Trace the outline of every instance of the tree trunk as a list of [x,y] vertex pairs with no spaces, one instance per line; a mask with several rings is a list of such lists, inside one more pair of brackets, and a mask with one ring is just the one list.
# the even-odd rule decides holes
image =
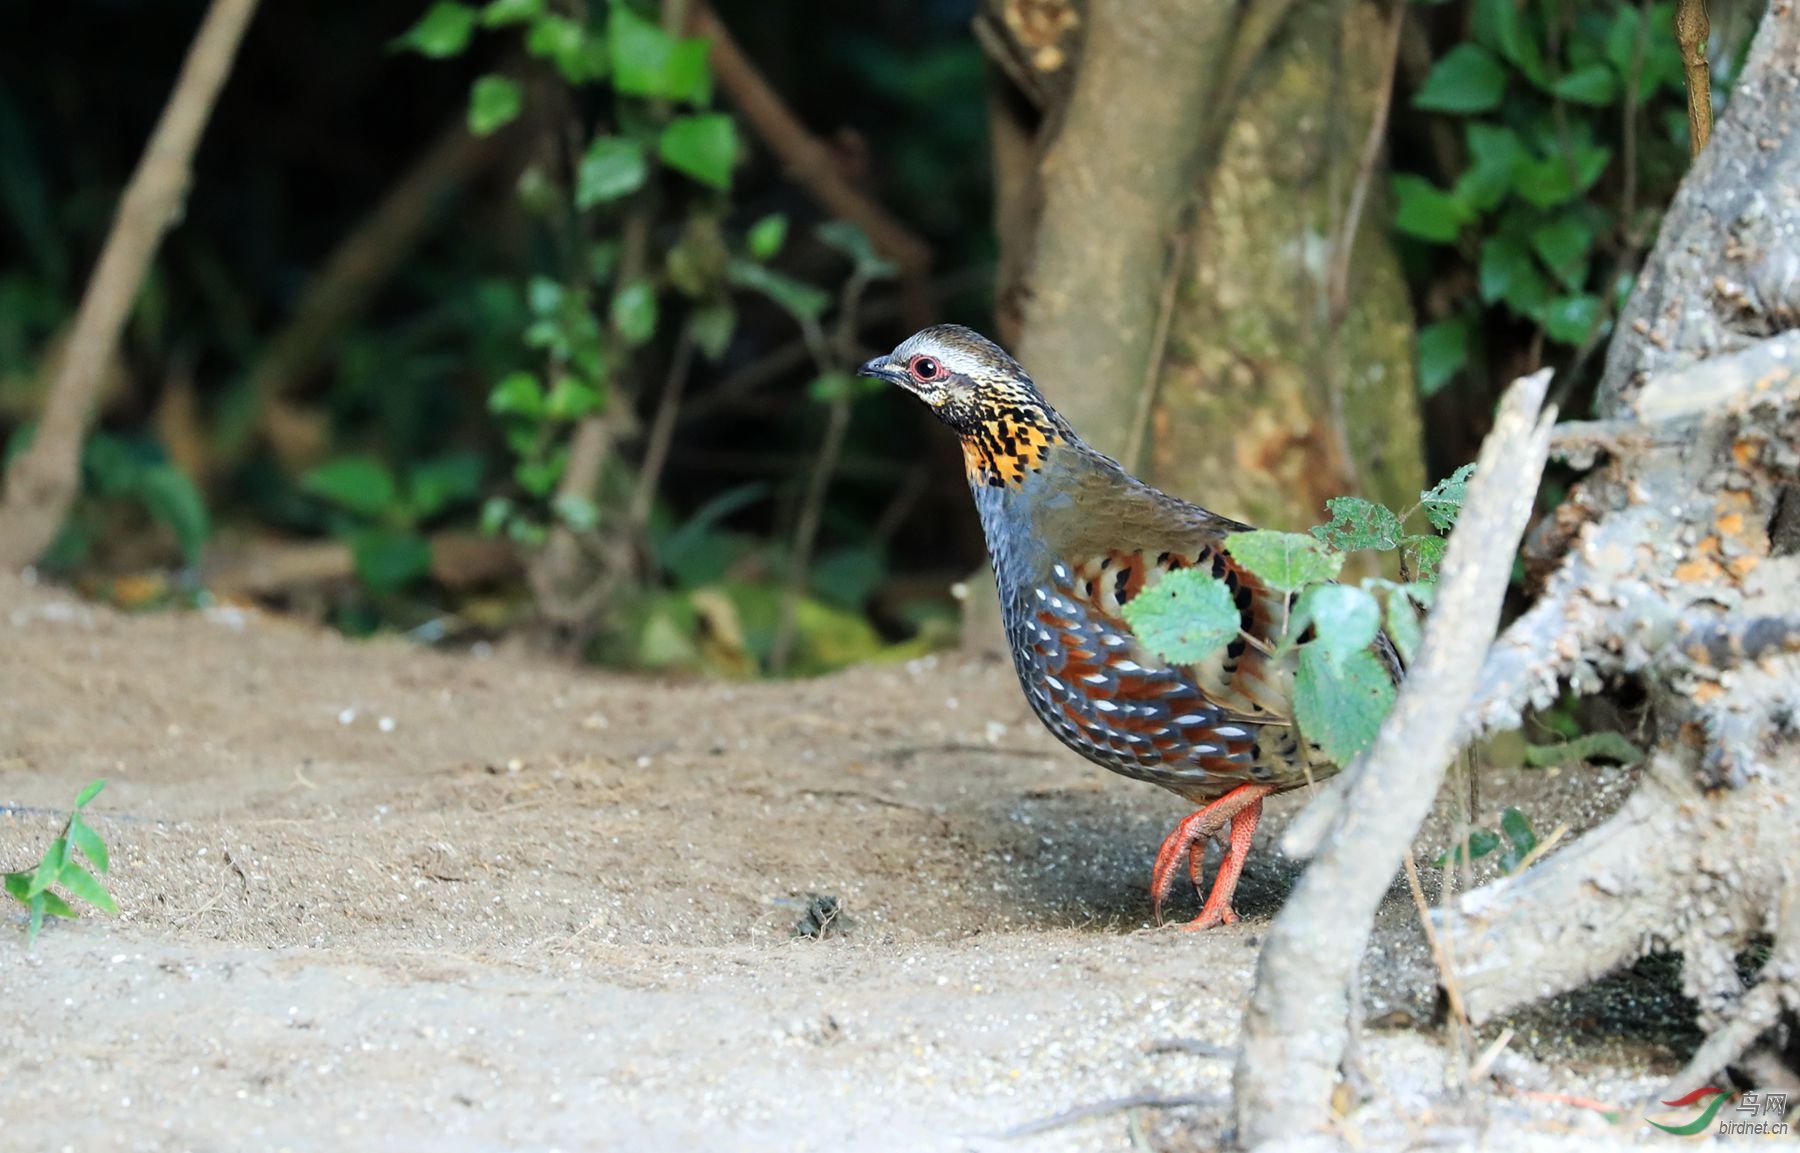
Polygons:
[[1007,81],[994,105],[1001,267],[1001,334],[1083,436],[1167,489],[1259,524],[1290,529],[1318,521],[1325,498],[1355,489],[1394,505],[1414,500],[1423,478],[1411,356],[1412,312],[1377,202],[1356,235],[1346,296],[1357,303],[1332,323],[1329,274],[1358,176],[1366,188],[1376,168],[1358,163],[1387,81],[1388,24],[1374,3],[1331,0],[1254,0],[1238,6],[1207,0],[991,0],[980,30]]
[[[1512,626],[1487,658],[1477,728],[1513,725],[1522,706],[1551,703],[1563,682],[1589,693],[1610,677],[1635,677],[1646,691],[1654,719],[1655,749],[1637,792],[1616,817],[1521,876],[1469,893],[1445,923],[1464,1004],[1476,1021],[1586,982],[1661,946],[1684,954],[1683,979],[1710,1037],[1669,1093],[1699,1087],[1773,1028],[1791,1031],[1800,993],[1800,660],[1800,562],[1786,542],[1800,476],[1800,332],[1800,221],[1800,16],[1792,0],[1775,0],[1762,23],[1738,88],[1678,195],[1611,348],[1599,400],[1603,422],[1558,430],[1566,456],[1610,458],[1574,490],[1553,521],[1567,551],[1538,604]],[[1758,977],[1748,988],[1739,975],[1738,956],[1760,941],[1772,941]]]

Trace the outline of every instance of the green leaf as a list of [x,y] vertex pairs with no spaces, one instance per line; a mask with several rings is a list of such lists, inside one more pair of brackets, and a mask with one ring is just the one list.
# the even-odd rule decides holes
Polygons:
[[1229,586],[1209,573],[1195,569],[1173,571],[1126,603],[1122,611],[1127,624],[1146,647],[1171,663],[1190,664],[1205,660],[1239,636],[1241,617]]
[[1570,345],[1579,345],[1586,341],[1600,320],[1603,304],[1597,296],[1586,294],[1559,297],[1551,302],[1545,315],[1545,330],[1550,339]]
[[734,286],[756,292],[766,297],[803,323],[817,323],[831,303],[830,296],[818,288],[774,271],[763,265],[747,260],[733,259],[728,266],[728,279]]
[[458,55],[468,46],[473,33],[477,16],[475,10],[463,4],[446,0],[433,5],[413,27],[390,43],[392,50],[414,50],[427,57],[440,59]]
[[[1639,35],[1641,26],[1639,12],[1634,5],[1620,4],[1616,10],[1607,32],[1605,44],[1605,56],[1619,76],[1628,76],[1642,68],[1639,56]],[[1649,44],[1647,36],[1643,45],[1645,57],[1649,55]]]
[[303,491],[331,502],[351,512],[370,518],[378,517],[388,511],[396,502],[396,488],[392,475],[383,464],[367,456],[346,456],[314,468],[302,477],[301,484]]
[[110,857],[106,846],[99,834],[77,816],[72,818],[69,825],[68,834],[74,846],[93,866],[96,871],[102,874],[108,873],[110,866]]
[[779,253],[786,239],[788,228],[788,221],[785,215],[777,213],[765,216],[752,225],[747,234],[746,245],[749,254],[758,261],[767,261]]
[[480,493],[484,461],[479,453],[468,452],[448,455],[420,463],[412,468],[408,488],[413,515],[422,520],[434,516],[457,502],[472,500]]
[[1383,609],[1383,628],[1399,655],[1403,663],[1410,666],[1422,640],[1421,612],[1430,603],[1431,586],[1419,584],[1400,584],[1378,579],[1364,582],[1364,588],[1381,587],[1386,591]]
[[544,0],[490,0],[480,12],[480,23],[488,29],[532,20],[544,13]]
[[600,517],[598,508],[593,501],[579,495],[570,493],[560,495],[552,501],[552,509],[560,519],[572,529],[578,532],[592,532],[598,525]]
[[58,878],[59,883],[72,895],[105,912],[118,913],[117,904],[100,881],[77,863],[70,861],[63,866]]
[[1334,497],[1327,501],[1327,509],[1332,515],[1329,523],[1312,528],[1311,535],[1340,551],[1371,549],[1386,551],[1396,548],[1403,533],[1399,517],[1383,505],[1358,497]]
[[614,136],[598,136],[590,144],[579,165],[574,203],[582,210],[629,195],[642,187],[648,178],[648,162],[642,144],[636,140]]
[[1403,233],[1441,244],[1454,243],[1463,227],[1474,219],[1475,214],[1469,206],[1453,195],[1437,188],[1424,178],[1408,174],[1401,174],[1391,177],[1391,187],[1397,202],[1394,226]]
[[1427,397],[1434,395],[1468,363],[1471,327],[1467,319],[1453,319],[1432,324],[1420,329],[1416,337],[1420,394]]
[[[738,155],[739,145],[735,122],[726,114],[708,113],[677,118],[662,131],[658,146],[659,154],[666,164],[704,184],[722,191],[730,190],[732,169]],[[622,11],[621,7],[615,6],[614,12]]]
[[1454,47],[1435,63],[1413,100],[1414,106],[1422,109],[1459,114],[1469,114],[1489,111],[1499,106],[1506,88],[1506,70],[1489,51],[1473,43],[1465,42]]
[[1455,190],[1456,197],[1478,211],[1490,211],[1498,206],[1512,186],[1516,169],[1531,157],[1523,142],[1512,129],[1473,119],[1465,124],[1465,138],[1470,156],[1470,164],[1458,181]]
[[78,913],[54,891],[45,890],[33,900],[42,903],[43,911],[49,915],[67,919],[78,919]]
[[624,3],[613,3],[610,10],[607,32],[615,87],[620,93],[669,100],[684,100],[702,106],[711,100],[712,75],[708,61],[709,44],[702,39],[677,39],[667,34],[659,25],[643,18]]
[[1325,550],[1323,542],[1309,535],[1260,530],[1229,534],[1226,545],[1232,558],[1268,586],[1280,592],[1294,592],[1309,584],[1332,579],[1341,569],[1343,556]]
[[[1494,852],[1500,845],[1500,837],[1492,831],[1482,829],[1469,830],[1467,845],[1470,859],[1478,859]],[[1433,864],[1437,867],[1441,868],[1454,861],[1461,861],[1464,848],[1463,842],[1458,842],[1434,860]]]
[[51,842],[31,879],[27,893],[27,897],[34,897],[54,884],[68,860],[68,843],[65,837],[57,837]]
[[1527,26],[1527,14],[1516,0],[1476,0],[1471,27],[1472,36],[1478,42],[1494,50],[1511,63],[1533,84],[1543,86],[1548,80],[1537,31]]
[[859,378],[844,372],[828,372],[812,380],[808,387],[808,395],[813,401],[829,404],[850,399],[858,392]]
[[31,896],[27,902],[30,913],[27,928],[27,939],[28,945],[34,942],[41,930],[47,901],[48,894],[40,892]]
[[1618,96],[1617,78],[1611,68],[1601,63],[1593,63],[1573,70],[1555,81],[1551,86],[1551,91],[1564,99],[1574,103],[1596,106],[1606,106],[1612,104]]
[[497,415],[516,415],[529,418],[538,418],[544,414],[545,400],[541,385],[533,373],[521,370],[510,373],[495,385],[489,394],[488,405],[489,411]]
[[1464,465],[1421,494],[1421,505],[1432,525],[1440,531],[1447,532],[1454,527],[1466,496],[1467,482],[1473,476],[1476,465],[1472,462]]
[[29,870],[6,873],[4,879],[4,886],[7,893],[21,902],[27,902],[31,899],[30,888],[34,872]]
[[509,498],[495,496],[484,502],[480,516],[479,527],[482,534],[488,536],[497,535],[514,513],[514,504]]
[[1566,742],[1552,745],[1525,745],[1524,764],[1533,768],[1574,766],[1595,760],[1605,760],[1629,767],[1644,761],[1644,753],[1621,733],[1609,730],[1584,734]]
[[1374,597],[1364,589],[1338,584],[1321,584],[1308,587],[1297,600],[1288,629],[1288,639],[1300,637],[1310,624],[1317,634],[1310,644],[1322,647],[1336,665],[1373,644],[1380,629],[1381,607]]
[[628,347],[640,347],[655,335],[658,318],[658,301],[654,286],[648,279],[638,279],[624,286],[613,296],[611,304],[611,321]]
[[568,374],[558,378],[547,400],[546,407],[547,415],[554,419],[567,421],[575,420],[600,410],[604,404],[604,397],[600,391],[579,378]]
[[1509,807],[1502,812],[1501,831],[1508,843],[1500,859],[1501,868],[1508,873],[1515,872],[1540,841],[1528,819],[1515,807]]
[[567,461],[566,452],[558,452],[544,459],[521,461],[515,468],[515,479],[531,494],[538,497],[547,497],[562,476]]
[[1530,233],[1531,248],[1567,289],[1577,289],[1586,281],[1587,258],[1595,238],[1596,231],[1589,217],[1581,212],[1565,211],[1534,227]]
[[585,26],[579,21],[558,15],[545,15],[534,19],[526,38],[526,49],[531,55],[551,61],[569,84],[579,85],[604,77],[609,69],[605,43],[589,34]]
[[1549,209],[1568,202],[1578,195],[1568,164],[1560,156],[1546,159],[1531,157],[1519,163],[1513,171],[1512,191],[1528,203],[1542,209]]
[[423,537],[414,532],[384,529],[368,529],[355,534],[349,539],[357,574],[366,586],[377,595],[391,594],[430,572],[432,556],[430,545]]
[[734,305],[728,299],[710,303],[694,310],[688,318],[689,332],[701,354],[710,361],[717,362],[724,356],[728,348],[736,326],[736,313]]
[[1547,285],[1533,263],[1529,249],[1519,237],[1506,233],[1488,236],[1482,243],[1479,264],[1479,291],[1484,302],[1507,301],[1517,310],[1529,316],[1531,310],[1520,306],[1535,299],[1539,302],[1547,295]]
[[865,231],[853,222],[840,219],[826,222],[817,227],[816,234],[821,241],[850,257],[858,273],[867,278],[880,279],[893,276],[897,271],[897,265],[879,255]]
[[1447,541],[1442,536],[1420,535],[1407,538],[1403,543],[1403,548],[1410,554],[1412,570],[1417,580],[1426,582],[1435,581],[1444,556]]
[[470,131],[476,136],[487,136],[517,118],[523,107],[523,90],[516,80],[503,76],[490,74],[478,78],[472,86],[467,120]]
[[1330,649],[1314,644],[1300,646],[1294,698],[1295,718],[1306,741],[1317,744],[1328,761],[1344,766],[1372,742],[1395,698],[1395,688],[1380,660],[1365,649],[1334,658]]
[[202,494],[186,474],[172,464],[162,463],[145,468],[138,479],[138,494],[152,518],[170,528],[182,550],[186,564],[193,565],[199,562],[203,547],[210,534],[210,521]]
[[78,796],[74,804],[76,809],[82,809],[98,796],[107,787],[107,781],[103,779],[97,779],[85,787]]

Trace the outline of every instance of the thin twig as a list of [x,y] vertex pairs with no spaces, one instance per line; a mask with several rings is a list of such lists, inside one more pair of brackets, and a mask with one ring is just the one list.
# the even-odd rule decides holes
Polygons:
[[1710,31],[1710,23],[1705,0],[1677,0],[1674,21],[1683,64],[1687,96],[1687,112],[1690,130],[1690,156],[1697,156],[1709,140],[1713,122],[1710,69],[1706,52]]
[[124,194],[80,306],[62,364],[50,388],[44,414],[29,448],[7,470],[0,508],[0,571],[32,564],[55,538],[79,489],[80,455],[105,373],[144,278],[166,232],[181,215],[192,178],[192,158],[257,5],[257,0],[213,0],[188,52],[180,74]]
[[1385,140],[1408,5],[1405,0],[1393,0],[1387,52],[1369,128],[1359,160],[1341,230],[1334,244],[1328,276],[1328,317],[1334,326],[1343,324],[1349,309],[1349,282],[1354,245],[1370,189]]
[[672,441],[683,394],[690,371],[695,345],[690,328],[684,326],[678,338],[647,441],[638,481],[628,512],[628,524],[634,534],[641,532],[648,521]]
[[1149,429],[1160,390],[1160,380],[1181,278],[1185,273],[1194,225],[1188,220],[1181,225],[1165,271],[1157,317],[1144,376],[1141,382],[1123,459],[1128,469],[1137,474],[1145,471],[1143,455],[1149,440]]
[[877,251],[899,265],[905,316],[910,328],[928,325],[934,312],[929,275],[932,253],[929,245],[846,179],[830,148],[807,129],[734,40],[728,29],[704,0],[693,0],[688,17],[688,31],[711,41],[710,59],[717,81],[762,140],[785,166],[789,175],[833,215],[856,223],[867,235]]
[[1146,1093],[1104,1100],[1072,1108],[1051,1116],[1018,1125],[995,1134],[996,1139],[1008,1140],[1037,1134],[1093,1118],[1127,1110],[1144,1109],[1170,1109],[1190,1107],[1222,1107],[1228,1102],[1217,1094],[1164,1095]]
[[1428,903],[1424,894],[1414,854],[1409,847],[1404,856],[1404,867],[1412,897],[1431,952],[1438,969],[1452,1014],[1461,1030],[1466,1033],[1469,1029],[1469,1021],[1455,976],[1432,922]]
[[1511,561],[1532,510],[1555,412],[1540,411],[1551,374],[1542,372],[1516,382],[1502,401],[1445,558],[1437,599],[1415,662],[1375,740],[1346,770],[1351,782],[1330,835],[1273,924],[1259,962],[1257,984],[1244,1019],[1242,1053],[1235,1072],[1235,1108],[1240,1138],[1247,1145],[1328,1127],[1331,1097],[1346,1040],[1349,980],[1368,942],[1375,912],[1442,783],[1445,769],[1458,748],[1464,710],[1475,694],[1481,663],[1474,658],[1492,643],[1511,572]]

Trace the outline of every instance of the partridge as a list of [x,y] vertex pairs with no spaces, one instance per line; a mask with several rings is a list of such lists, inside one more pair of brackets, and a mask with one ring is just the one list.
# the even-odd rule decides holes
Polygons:
[[[929,327],[861,367],[860,374],[891,382],[913,393],[959,436],[966,470],[994,569],[1006,633],[1018,678],[1035,715],[1067,747],[1109,770],[1162,786],[1199,807],[1163,841],[1153,869],[1152,895],[1157,917],[1183,861],[1198,892],[1206,843],[1216,836],[1225,842],[1225,854],[1193,929],[1235,922],[1232,901],[1266,798],[1336,771],[1302,744],[1292,719],[1294,655],[1275,644],[1287,615],[1286,595],[1266,587],[1232,558],[1226,538],[1249,527],[1152,488],[1082,440],[1012,357],[978,333],[958,325]],[[1227,584],[1241,617],[1240,637],[1202,664],[1167,663],[1139,642],[1121,610],[1171,571],[1200,567]],[[1398,676],[1398,663],[1384,637],[1377,644],[1391,674]]]

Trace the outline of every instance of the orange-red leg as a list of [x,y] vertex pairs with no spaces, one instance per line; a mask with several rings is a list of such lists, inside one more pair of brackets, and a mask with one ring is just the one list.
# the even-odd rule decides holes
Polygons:
[[1241,785],[1182,820],[1161,845],[1153,871],[1152,891],[1154,916],[1160,924],[1160,910],[1173,885],[1178,865],[1186,857],[1189,875],[1199,890],[1200,862],[1207,841],[1230,825],[1227,851],[1201,913],[1187,928],[1198,929],[1237,920],[1229,905],[1250,847],[1261,812],[1263,798],[1275,790],[1270,785]]

